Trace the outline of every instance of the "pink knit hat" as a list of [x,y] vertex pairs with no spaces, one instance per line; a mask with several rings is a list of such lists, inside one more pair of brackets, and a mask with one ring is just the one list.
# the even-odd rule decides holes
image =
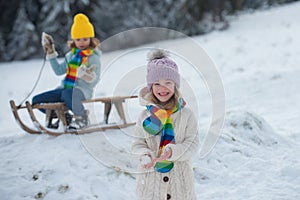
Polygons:
[[178,72],[178,67],[176,63],[168,57],[168,53],[160,49],[158,49],[151,52],[150,51],[149,57],[149,61],[147,67],[147,77],[146,75],[147,82],[147,86],[150,91],[151,88],[153,83],[160,80],[165,79],[169,79],[175,82],[176,85],[179,89],[180,85],[180,76]]

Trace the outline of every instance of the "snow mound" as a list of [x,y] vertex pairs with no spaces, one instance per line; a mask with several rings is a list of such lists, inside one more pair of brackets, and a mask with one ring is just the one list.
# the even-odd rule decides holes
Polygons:
[[203,159],[203,163],[201,163],[201,167],[207,168],[203,171],[196,171],[196,176],[201,177],[202,181],[211,179],[218,175],[220,171],[231,169],[239,170],[242,166],[246,165],[248,169],[254,170],[258,170],[254,163],[261,162],[258,160],[264,161],[268,160],[270,155],[279,149],[290,147],[288,141],[287,141],[274,131],[270,124],[264,119],[256,114],[247,111],[239,110],[231,110],[226,113],[225,121],[222,133],[217,143],[214,147],[209,155]]
[[271,155],[266,152],[273,152],[277,149],[282,148],[287,148],[291,142],[276,133],[268,122],[262,117],[250,112],[241,110],[231,110],[226,113],[226,115],[222,133],[217,143],[214,147],[211,152],[204,160],[205,164],[209,170],[206,170],[207,174],[205,175],[201,175],[201,177],[207,177],[204,179],[208,179],[213,176],[212,167],[219,170],[230,169],[228,168],[235,169],[240,168],[241,164],[256,162],[255,160],[262,156]]
[[[202,195],[202,199],[223,199],[224,194],[234,197],[241,197],[235,199],[242,199],[244,198],[253,200],[260,199],[270,199],[266,191],[272,191],[272,196],[281,197],[276,199],[298,199],[299,195],[295,192],[299,186],[300,168],[297,159],[300,155],[296,149],[299,144],[277,133],[265,119],[258,115],[247,111],[239,110],[231,110],[226,113],[226,117],[222,133],[217,143],[212,150],[204,159],[198,158],[194,167],[195,177],[198,189],[202,191],[213,187],[210,193],[206,193]],[[251,189],[255,184],[255,189]]]
[[229,110],[226,114],[223,130],[218,142],[212,151],[212,155],[210,159],[214,159],[225,168],[230,167],[238,167],[241,163],[250,162],[264,155],[269,156],[268,152],[273,152],[280,148],[288,148],[293,142],[288,140],[288,138],[284,138],[276,132],[274,130],[270,124],[266,120],[260,116],[254,113],[248,111],[238,110]]
[[280,138],[278,134],[274,131],[270,124],[262,117],[250,112],[246,111],[235,110],[227,112],[225,121],[223,138],[228,142],[233,143],[241,143],[247,145],[270,146],[277,145],[275,144],[281,143],[282,138]]

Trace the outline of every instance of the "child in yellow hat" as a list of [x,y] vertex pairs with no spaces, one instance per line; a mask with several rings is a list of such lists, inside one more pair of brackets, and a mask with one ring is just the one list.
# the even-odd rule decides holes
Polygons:
[[[94,89],[100,78],[100,55],[101,53],[99,48],[100,42],[95,36],[94,28],[86,15],[80,13],[74,16],[74,20],[71,29],[71,34],[72,40],[68,42],[70,50],[65,56],[65,60],[63,62],[59,63],[57,59],[58,54],[55,49],[54,41],[51,35],[44,33],[42,35],[42,42],[43,48],[46,54],[46,59],[50,61],[51,66],[56,75],[65,75],[63,80],[61,86],[53,90],[34,96],[32,100],[32,104],[62,102],[64,102],[69,110],[66,114],[66,117],[69,129],[79,129],[88,125],[88,114],[81,101],[92,98]],[[51,121],[47,123],[48,128],[58,128],[58,121],[54,125]],[[52,117],[56,117],[54,112]]]

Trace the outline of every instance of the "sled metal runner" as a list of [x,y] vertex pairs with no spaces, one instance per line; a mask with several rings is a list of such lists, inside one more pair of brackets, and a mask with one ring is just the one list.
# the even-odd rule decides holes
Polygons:
[[[64,112],[65,113],[67,109],[64,103],[47,103],[32,105],[27,101],[24,106],[17,106],[13,100],[10,101],[10,105],[15,119],[22,129],[27,132],[31,134],[39,134],[44,133],[55,136],[58,136],[62,134],[83,134],[101,131],[104,131],[110,129],[118,129],[125,128],[129,126],[135,125],[135,122],[128,123],[126,119],[124,111],[123,104],[127,99],[137,98],[137,96],[117,96],[115,97],[109,97],[99,98],[88,100],[83,101],[83,104],[94,103],[104,103],[104,122],[100,124],[93,124],[86,127],[82,129],[74,130],[67,130],[67,124]],[[44,109],[46,112],[46,121],[49,120],[50,114],[54,111],[63,126],[63,131],[59,131],[43,126],[37,118],[34,111],[36,109]],[[117,124],[109,124],[108,120],[111,109],[114,104],[122,123]],[[19,110],[24,109],[28,112],[30,118],[33,123],[33,128],[24,123],[19,114]]]

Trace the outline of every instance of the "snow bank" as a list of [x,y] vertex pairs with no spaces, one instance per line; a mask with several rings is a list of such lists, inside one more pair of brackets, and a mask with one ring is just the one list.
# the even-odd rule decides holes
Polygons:
[[[300,151],[295,151],[298,147],[299,143],[290,140],[289,138],[283,137],[274,131],[272,127],[261,117],[253,113],[239,110],[234,110],[226,113],[226,118],[221,137],[212,152],[195,166],[196,179],[199,184],[199,198],[210,199],[219,199],[223,198],[228,199],[295,199],[299,198],[299,189],[300,166],[297,160],[300,155]],[[210,192],[201,193],[200,191],[205,191],[210,189]]]

